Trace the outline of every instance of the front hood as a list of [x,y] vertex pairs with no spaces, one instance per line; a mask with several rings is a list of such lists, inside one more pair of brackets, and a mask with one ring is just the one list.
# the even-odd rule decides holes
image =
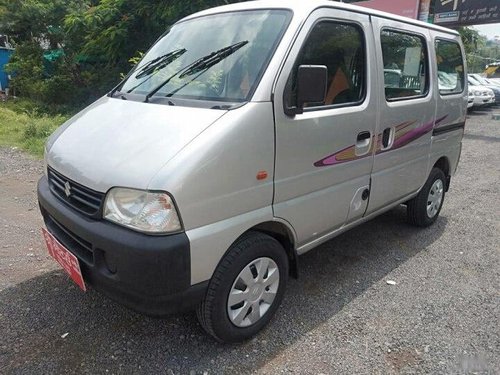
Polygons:
[[105,192],[112,187],[117,186],[146,189],[149,182],[159,170],[183,148],[203,131],[227,112],[220,110],[148,104],[104,97],[70,120],[51,137],[47,144],[47,155],[48,165],[67,177],[96,191]]

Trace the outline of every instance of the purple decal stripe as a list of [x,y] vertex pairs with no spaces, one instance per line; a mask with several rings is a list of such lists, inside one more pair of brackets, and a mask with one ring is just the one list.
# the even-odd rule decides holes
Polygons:
[[369,154],[361,156],[355,156],[355,146],[353,145],[342,150],[323,159],[314,163],[314,167],[321,167],[335,165],[344,163],[356,160],[369,156]]
[[[378,154],[398,149],[418,139],[433,130],[434,127],[446,119],[449,115],[446,115],[438,119],[432,121],[412,130],[406,129],[418,121],[408,121],[395,126],[396,132],[394,144],[390,149],[382,151],[381,148],[381,142],[382,134],[379,134],[377,138],[378,140],[376,153]],[[372,149],[366,154],[358,157],[355,153],[355,145],[350,146],[314,163],[314,167],[323,167],[336,165],[361,159],[370,156],[374,146],[374,136],[372,139]]]
[[408,121],[401,124],[395,127],[397,133],[404,130],[405,129],[415,124],[418,121],[414,120],[416,121]]

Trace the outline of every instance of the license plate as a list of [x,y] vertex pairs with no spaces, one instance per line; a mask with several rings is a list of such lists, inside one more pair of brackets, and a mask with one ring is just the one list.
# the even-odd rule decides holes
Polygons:
[[76,284],[85,292],[86,288],[82,275],[79,263],[78,258],[68,250],[50,233],[44,228],[42,228],[43,236],[45,240],[48,250],[49,254],[58,262]]

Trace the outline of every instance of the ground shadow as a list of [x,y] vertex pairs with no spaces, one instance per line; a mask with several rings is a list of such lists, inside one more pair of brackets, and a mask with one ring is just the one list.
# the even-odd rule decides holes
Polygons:
[[432,228],[418,229],[405,224],[405,208],[401,207],[387,213],[332,240],[300,258],[300,280],[291,280],[282,307],[269,327],[254,340],[240,345],[222,345],[215,342],[202,331],[193,313],[157,320],[138,315],[110,301],[96,292],[81,293],[62,272],[54,272],[30,280],[0,293],[0,373],[84,372],[89,373],[142,373],[146,372],[173,373],[207,372],[212,373],[239,373],[258,368],[311,330],[332,317],[346,305],[389,273],[439,239],[447,224],[447,218],[441,217]]
[[477,117],[492,114],[493,111],[498,111],[496,110],[500,109],[500,105],[495,104],[495,105],[490,106],[486,107],[481,107],[473,109],[469,109],[467,112],[467,115],[473,117]]

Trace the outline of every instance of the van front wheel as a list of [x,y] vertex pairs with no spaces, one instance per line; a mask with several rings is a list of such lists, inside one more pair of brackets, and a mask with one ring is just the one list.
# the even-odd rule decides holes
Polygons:
[[446,178],[442,170],[438,168],[433,168],[424,186],[416,197],[415,197],[407,203],[407,207],[408,221],[412,224],[417,226],[426,227],[432,225],[437,220],[443,204],[445,196]]
[[240,238],[230,249],[217,268],[210,282],[206,296],[197,311],[198,318],[202,327],[219,341],[233,343],[240,342],[250,338],[260,331],[271,319],[282,301],[288,277],[288,258],[281,244],[273,238],[265,234],[257,232],[249,232]]

